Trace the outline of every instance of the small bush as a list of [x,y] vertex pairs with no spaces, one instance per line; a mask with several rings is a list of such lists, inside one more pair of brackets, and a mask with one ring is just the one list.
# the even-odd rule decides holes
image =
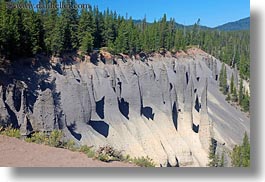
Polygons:
[[63,147],[62,144],[63,144],[62,139],[63,135],[62,131],[58,130],[55,130],[51,132],[50,135],[48,135],[43,132],[36,132],[31,135],[32,136],[25,139],[26,142],[30,142],[39,144],[43,144],[48,145],[54,147]]
[[20,138],[21,138],[21,135],[19,129],[11,128],[13,127],[9,126],[5,128],[2,127],[0,131],[0,134],[3,135],[11,137]]
[[48,145],[54,147],[62,147],[62,139],[63,135],[62,131],[58,130],[53,130],[50,135],[49,138],[49,140]]
[[101,161],[106,162],[110,162],[111,161],[111,157],[107,155],[103,154],[98,154],[96,158]]
[[155,164],[152,159],[147,156],[147,157],[134,158],[133,161],[133,163],[137,165],[137,166],[144,167],[155,167]]
[[47,140],[49,140],[46,135],[42,132],[36,132],[32,134],[31,137],[26,138],[25,141],[31,143],[44,144],[48,144],[49,141]]
[[128,162],[131,163],[133,162],[133,160],[130,156],[130,155],[127,154],[126,156],[123,156],[122,161]]
[[116,161],[121,161],[125,158],[122,156],[122,152],[114,149],[113,147],[109,146],[104,146],[102,147],[101,147],[97,150],[96,155],[95,157],[100,160],[105,162]]
[[66,149],[73,151],[76,151],[75,143],[74,140],[70,139],[69,141],[63,143],[63,147]]
[[79,151],[85,154],[90,158],[96,157],[95,156],[95,151],[91,148],[93,147],[89,147],[86,145],[84,145],[80,147]]

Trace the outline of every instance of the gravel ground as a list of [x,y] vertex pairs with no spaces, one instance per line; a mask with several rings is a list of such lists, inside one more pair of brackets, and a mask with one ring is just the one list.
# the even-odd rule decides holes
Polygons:
[[56,148],[32,143],[28,143],[21,140],[0,135],[0,166],[3,167],[135,167],[134,165],[126,163],[118,162],[113,162],[107,163],[96,160],[89,158],[84,154],[79,152],[74,152],[64,149]]

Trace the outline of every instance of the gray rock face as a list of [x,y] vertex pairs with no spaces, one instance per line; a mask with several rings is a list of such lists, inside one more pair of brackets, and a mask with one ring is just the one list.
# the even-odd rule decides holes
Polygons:
[[[26,135],[33,131],[42,131],[49,132],[55,129],[61,129],[65,134],[67,138],[72,138],[79,144],[84,144],[97,147],[108,144],[119,150],[133,157],[148,156],[153,159],[158,166],[205,166],[208,162],[208,148],[212,137],[221,142],[226,144],[228,148],[239,142],[245,130],[249,131],[249,120],[239,110],[231,109],[232,106],[225,102],[224,97],[218,90],[218,85],[216,77],[219,73],[221,63],[217,60],[208,55],[195,57],[159,58],[144,61],[138,60],[116,60],[117,64],[104,64],[100,62],[96,65],[86,62],[63,66],[63,73],[54,69],[42,71],[49,75],[36,81],[36,85],[26,80],[24,87],[17,84],[9,84],[4,92],[0,87],[0,123],[9,122],[10,113],[12,112],[22,133]],[[239,115],[240,119],[232,115]],[[30,80],[37,79],[34,76]],[[10,109],[8,113],[6,106]],[[41,71],[35,74],[40,75]],[[221,124],[226,121],[226,125]],[[236,135],[233,131],[237,130]]]
[[3,125],[5,126],[6,125],[10,124],[10,118],[7,110],[5,106],[5,104],[3,100],[3,90],[1,85],[0,88],[0,126]]
[[41,131],[50,132],[55,129],[55,122],[54,103],[51,90],[50,89],[46,89],[46,90],[40,93],[34,106],[33,113],[31,119],[30,118],[31,125],[34,131]]
[[212,136],[212,125],[209,119],[208,113],[207,100],[207,90],[208,82],[206,78],[206,85],[202,92],[201,99],[201,115],[200,122],[199,135],[202,146],[206,152],[207,151],[208,151],[210,144]]

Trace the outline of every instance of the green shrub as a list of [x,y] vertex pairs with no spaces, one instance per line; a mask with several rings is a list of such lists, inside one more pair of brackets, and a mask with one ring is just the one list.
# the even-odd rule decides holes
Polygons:
[[110,162],[111,160],[110,156],[109,156],[105,154],[98,154],[96,158],[101,161],[106,162]]
[[84,145],[80,147],[79,151],[85,154],[90,158],[96,157],[95,156],[95,151],[91,148],[93,147],[89,147],[86,145]]
[[63,143],[63,147],[66,149],[73,151],[76,151],[75,143],[74,140],[71,139],[69,140],[68,141]]
[[121,161],[125,158],[122,156],[122,152],[114,149],[113,147],[106,145],[108,146],[105,146],[101,147],[97,150],[96,155],[95,157],[100,160],[105,162],[114,161]]
[[238,146],[236,145],[233,149],[232,153],[231,154],[232,166],[235,167],[250,167],[250,142],[247,133],[245,132],[243,139],[243,140],[242,144]]
[[48,145],[54,147],[62,147],[62,139],[63,135],[62,131],[58,130],[54,130],[50,133]]
[[30,142],[39,144],[43,144],[48,145],[54,147],[62,147],[63,142],[62,141],[63,134],[62,131],[58,130],[55,130],[51,132],[50,135],[48,135],[43,132],[36,132],[31,135],[32,136],[25,139],[26,142]]
[[148,157],[143,157],[135,158],[133,159],[133,163],[137,165],[137,166],[144,167],[155,167],[155,164],[152,159],[147,156]]
[[21,135],[19,129],[11,128],[13,127],[9,126],[5,128],[1,128],[0,130],[0,134],[3,135],[11,137],[20,138],[21,138]]
[[133,162],[133,159],[129,156],[131,155],[126,154],[128,155],[122,157],[122,161],[129,162],[129,163]]
[[26,138],[25,141],[31,143],[44,144],[48,144],[49,141],[47,140],[49,140],[46,135],[42,132],[36,132],[32,134],[31,137]]

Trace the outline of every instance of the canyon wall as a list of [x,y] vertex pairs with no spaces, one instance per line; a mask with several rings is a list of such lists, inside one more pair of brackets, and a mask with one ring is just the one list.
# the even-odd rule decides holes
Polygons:
[[[225,101],[225,96],[219,91],[218,82],[218,77],[221,67],[221,62],[213,57],[201,51],[195,54],[183,55],[175,57],[155,57],[144,60],[126,59],[118,59],[105,63],[99,61],[95,63],[88,62],[74,63],[54,63],[35,68],[14,68],[13,73],[7,77],[2,77],[0,89],[0,124],[11,124],[15,127],[20,128],[21,134],[26,136],[35,131],[50,132],[55,129],[62,129],[66,139],[72,139],[79,145],[93,146],[97,148],[104,145],[109,145],[133,157],[148,156],[153,159],[157,166],[206,166],[208,162],[208,150],[212,138],[227,149],[231,150],[234,145],[240,143],[244,132],[250,130],[249,118],[243,113]],[[237,71],[227,67],[229,79],[232,74],[237,75]]]

